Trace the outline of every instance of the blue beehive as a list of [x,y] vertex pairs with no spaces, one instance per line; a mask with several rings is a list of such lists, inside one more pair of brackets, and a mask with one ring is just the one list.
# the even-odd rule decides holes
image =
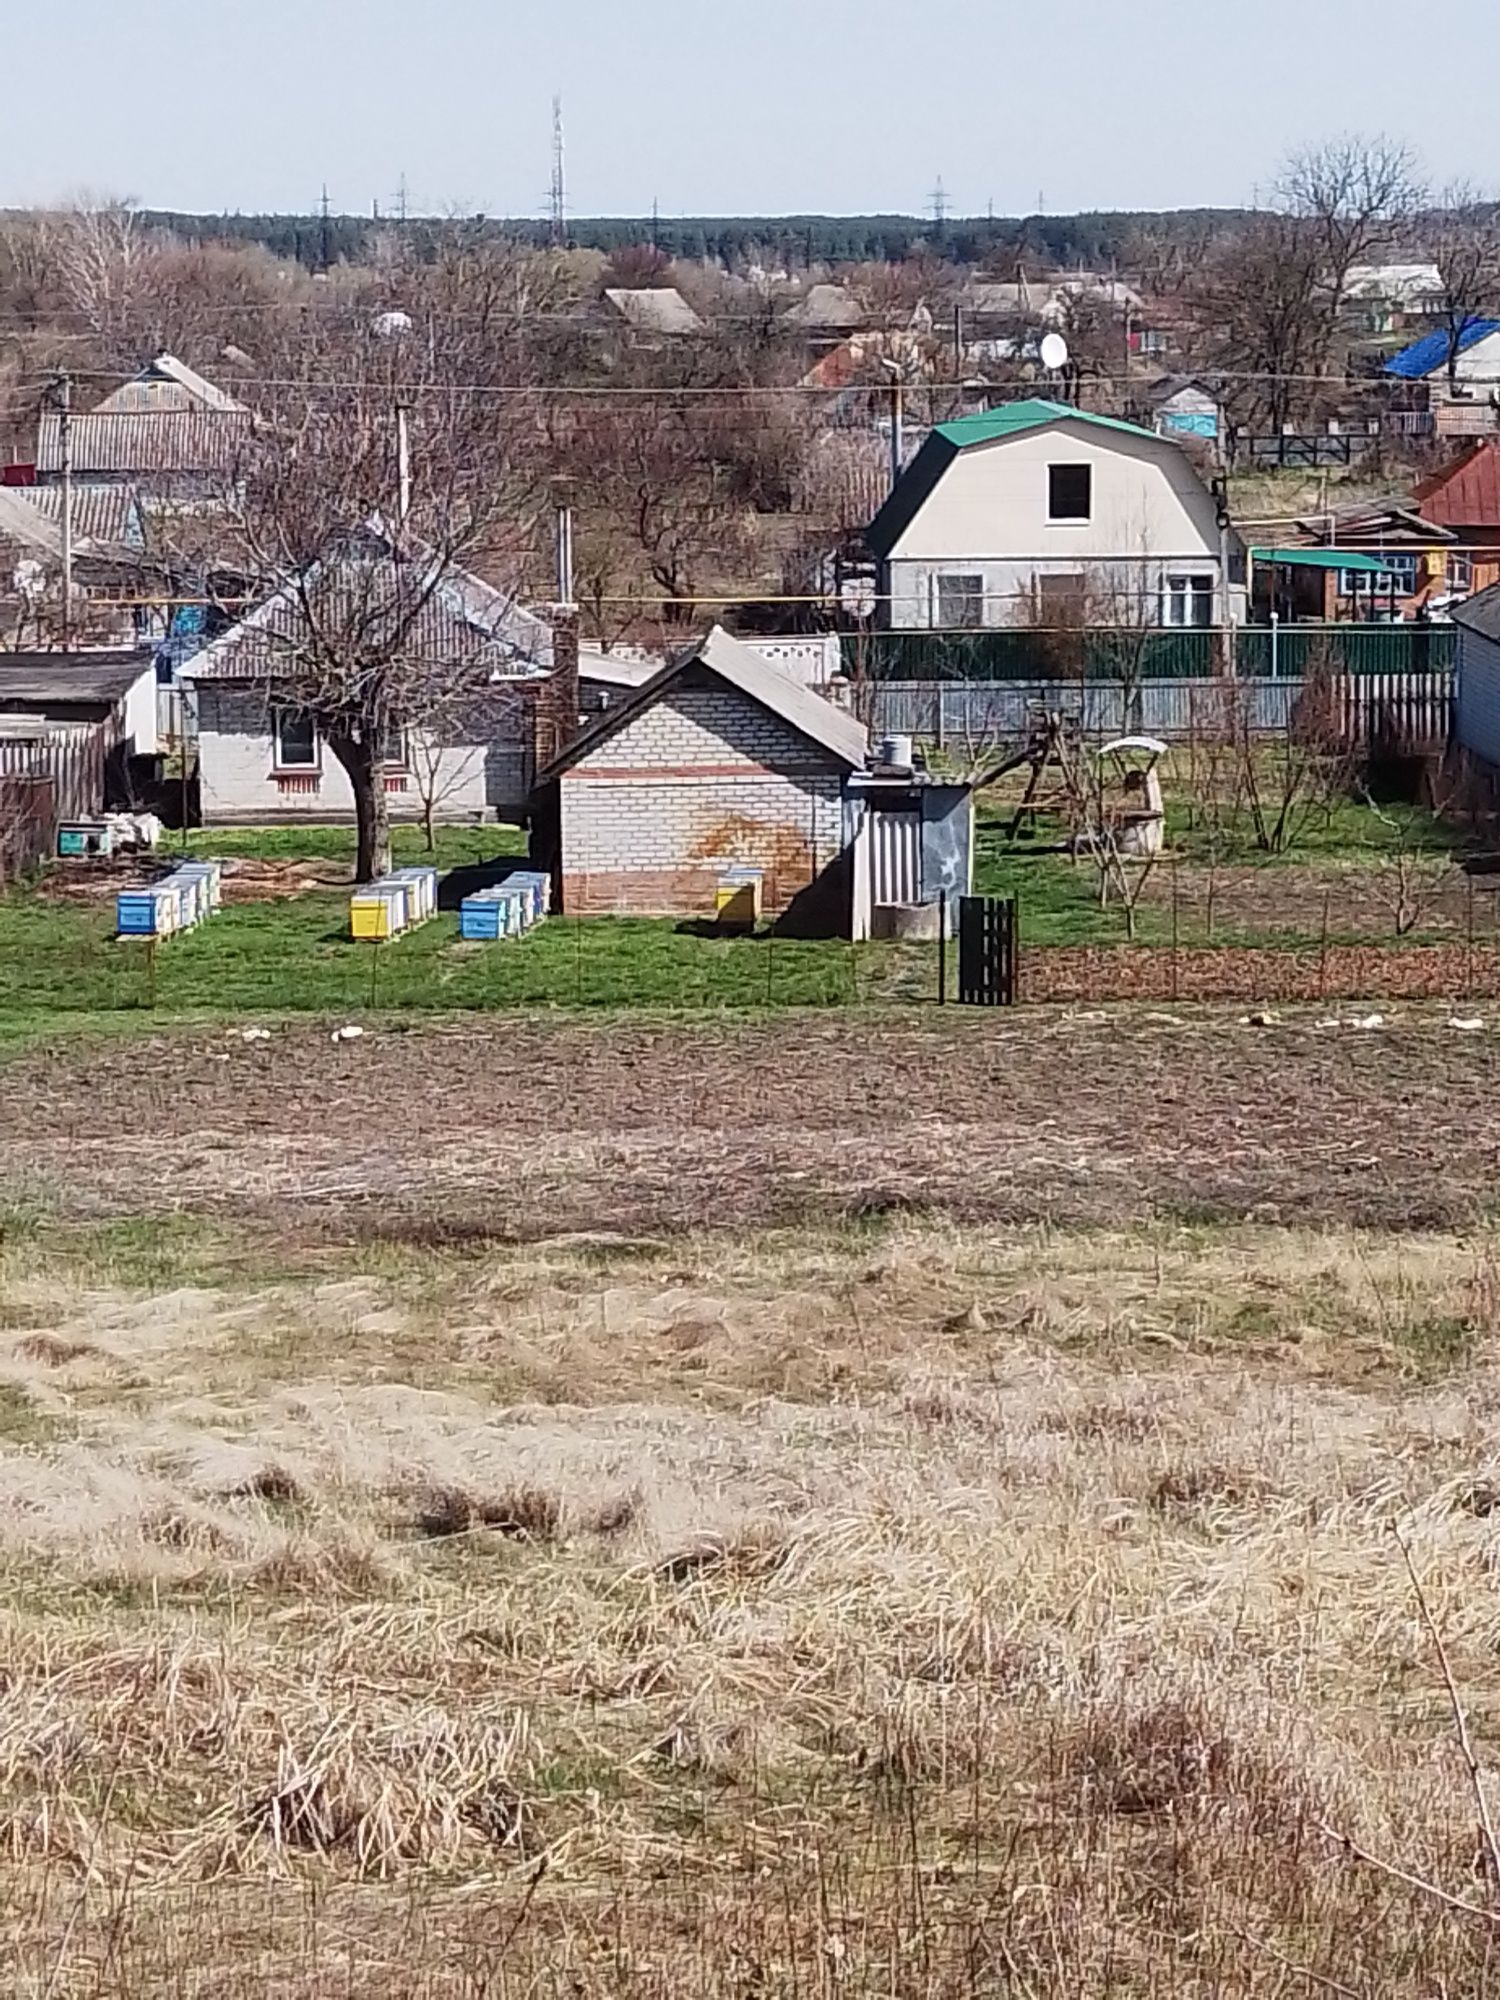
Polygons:
[[513,877],[477,892],[463,901],[460,908],[460,935],[472,941],[490,941],[519,934],[526,928],[529,899],[525,891],[517,887]]
[[546,916],[550,903],[550,878],[546,873],[538,871],[514,871],[502,886],[520,892],[524,899],[524,922],[528,926]]
[[140,890],[118,892],[117,901],[117,934],[122,937],[154,937],[168,935],[180,928],[181,896],[179,888],[169,880]]

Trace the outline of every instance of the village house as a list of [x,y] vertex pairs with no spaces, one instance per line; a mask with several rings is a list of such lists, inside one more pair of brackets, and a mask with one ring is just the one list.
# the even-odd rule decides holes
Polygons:
[[971,803],[968,786],[931,781],[904,756],[894,766],[870,764],[864,725],[749,646],[718,628],[594,721],[541,773],[533,810],[533,859],[554,872],[561,909],[572,914],[672,915],[711,923],[721,885],[732,870],[754,876],[762,913],[802,932],[860,937],[881,926],[884,912],[934,906],[969,889]]
[[0,882],[52,853],[58,821],[96,818],[108,808],[129,807],[153,792],[157,780],[156,681],[150,650],[124,649],[115,651],[0,653]]
[[1443,587],[1450,596],[1459,597],[1479,592],[1500,581],[1500,440],[1473,443],[1460,457],[1418,483],[1411,496],[1424,521],[1446,534],[1450,542],[1443,550]]
[[[577,725],[576,622],[561,620],[556,628],[482,580],[457,567],[446,570],[404,624],[401,644],[436,686],[448,677],[457,693],[423,723],[393,729],[386,752],[385,789],[391,818],[442,822],[521,821],[526,811],[537,759],[539,694],[557,675],[571,714],[554,733],[559,742]],[[370,575],[391,569],[390,547],[376,523],[360,543],[297,586],[280,590],[181,664],[196,748],[200,811],[203,824],[351,821],[355,805],[348,775],[323,742],[315,717],[298,697],[296,666],[308,623],[302,600],[328,597],[357,606],[373,602],[372,621],[382,617],[379,585]]]
[[1354,503],[1299,520],[1279,549],[1254,553],[1256,616],[1263,619],[1274,610],[1281,620],[1334,623],[1395,622],[1429,615],[1447,597],[1447,546],[1460,538],[1451,530],[1428,520],[1416,504],[1393,498]]
[[1244,619],[1244,548],[1223,517],[1215,496],[1179,444],[1143,427],[1034,398],[936,426],[866,532],[878,563],[888,622],[893,628],[942,630],[1123,623],[1202,628]]
[[1416,415],[1424,412],[1434,434],[1446,438],[1486,436],[1495,430],[1500,397],[1500,319],[1472,318],[1462,328],[1455,343],[1446,327],[1432,331],[1387,361],[1385,374],[1411,386]]
[[[68,448],[75,482],[126,483],[162,501],[222,500],[231,486],[253,432],[254,416],[245,406],[172,355],[163,353],[91,410],[73,413],[69,420]],[[47,407],[39,419],[35,479],[44,486],[60,484],[64,467],[62,413]]]

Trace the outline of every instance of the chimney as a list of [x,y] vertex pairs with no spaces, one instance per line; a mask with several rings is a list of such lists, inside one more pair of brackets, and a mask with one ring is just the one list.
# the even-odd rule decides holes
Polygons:
[[554,759],[580,731],[579,616],[576,606],[565,604],[552,607],[552,675],[539,691],[536,707],[535,765],[539,770]]

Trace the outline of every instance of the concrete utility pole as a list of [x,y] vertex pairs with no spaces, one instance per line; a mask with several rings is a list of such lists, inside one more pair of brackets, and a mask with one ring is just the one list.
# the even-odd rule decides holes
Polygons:
[[62,589],[63,651],[71,650],[73,638],[74,550],[73,487],[73,462],[71,424],[71,377],[68,371],[62,371],[57,382],[57,400],[59,415],[59,451],[61,482]]
[[553,99],[553,160],[549,202],[551,243],[555,249],[567,248],[567,213],[564,133],[561,95],[555,95]]
[[398,528],[404,532],[411,511],[412,479],[408,405],[398,402],[396,410],[398,477],[398,501],[397,512]]

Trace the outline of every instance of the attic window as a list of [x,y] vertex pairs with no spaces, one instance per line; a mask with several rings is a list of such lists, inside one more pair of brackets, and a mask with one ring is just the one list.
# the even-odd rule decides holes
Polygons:
[[1085,464],[1056,464],[1049,466],[1049,520],[1056,522],[1088,522],[1091,517],[1092,466]]

